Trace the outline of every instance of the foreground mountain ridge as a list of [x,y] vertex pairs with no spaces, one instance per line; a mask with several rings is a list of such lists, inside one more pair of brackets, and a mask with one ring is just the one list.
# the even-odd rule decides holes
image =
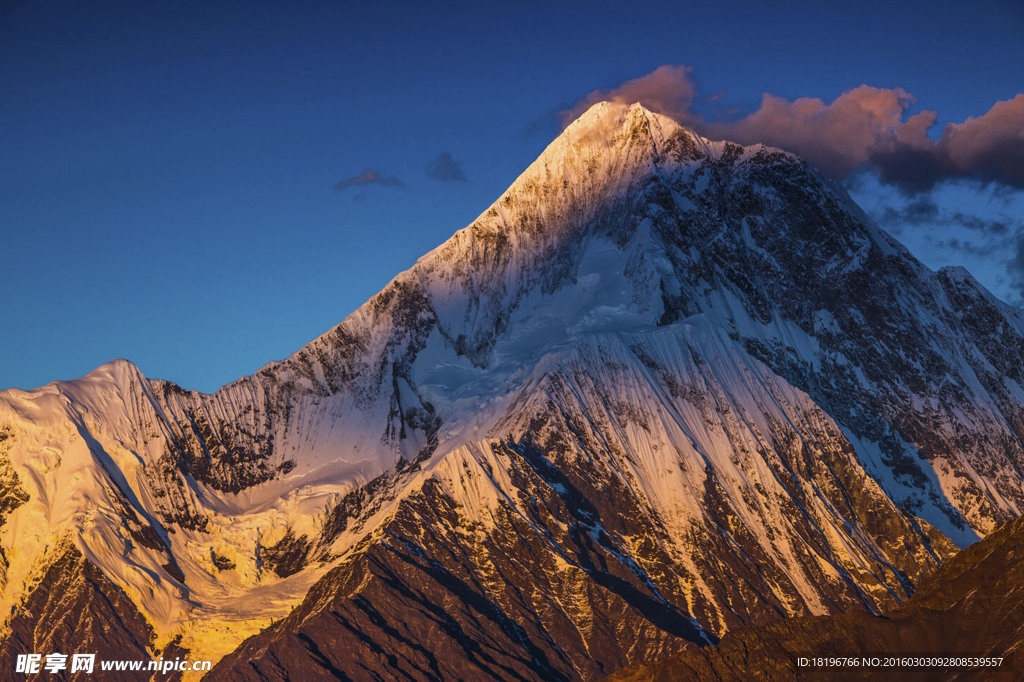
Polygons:
[[[1024,547],[1024,519],[1019,518],[995,530],[983,540],[963,550],[924,581],[911,599],[881,617],[854,610],[845,614],[790,619],[759,628],[739,629],[728,634],[718,646],[685,651],[675,656],[615,672],[607,682],[727,682],[742,682],[752,679],[789,680],[857,680],[913,682],[917,681],[1020,680],[1024,623],[1020,586],[1024,577],[1024,565],[1018,560]],[[855,659],[859,664],[847,667],[812,666],[799,660],[810,656]],[[946,659],[935,665],[894,665],[893,658]],[[977,658],[989,658],[987,665],[963,661]],[[872,666],[863,663],[865,659],[877,659]]]
[[[145,624],[132,646],[218,659],[250,639],[221,663],[217,676],[372,675],[588,678],[719,636],[729,629],[799,615],[890,608],[956,550],[1020,513],[1024,414],[1024,320],[958,269],[930,272],[866,218],[840,189],[791,155],[773,149],[707,141],[643,107],[602,103],[571,125],[493,206],[334,328],[288,358],[206,396],[145,377],[124,360],[104,366],[84,379],[0,394],[4,485],[0,603],[11,631],[40,629],[37,602],[50,605],[46,577],[124,596],[121,619]],[[0,656],[29,644],[7,636]]]

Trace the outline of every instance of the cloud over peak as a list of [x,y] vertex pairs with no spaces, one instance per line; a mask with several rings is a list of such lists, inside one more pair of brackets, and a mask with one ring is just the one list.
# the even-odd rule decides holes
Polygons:
[[672,117],[684,125],[689,125],[695,118],[692,108],[696,94],[696,88],[690,77],[692,67],[680,65],[663,65],[646,75],[625,82],[616,88],[594,90],[586,95],[570,108],[557,113],[560,124],[565,127],[596,103],[603,101],[619,102],[625,104],[640,103],[652,111]]
[[697,89],[691,77],[691,66],[665,65],[644,76],[627,81],[616,88],[592,91],[557,116],[564,127],[597,101],[638,102],[658,113],[664,114],[708,137],[747,144],[762,143],[791,151],[839,180],[864,169],[874,169],[880,180],[911,194],[926,191],[945,180],[975,180],[1024,190],[1024,94],[994,104],[986,114],[946,125],[938,139],[929,138],[928,132],[938,121],[939,112],[927,110],[907,116],[916,99],[903,88],[886,89],[862,85],[844,92],[832,102],[810,97],[791,100],[765,92],[758,108],[737,118],[720,117],[709,120],[695,110],[694,103],[720,99],[720,93],[698,100]]

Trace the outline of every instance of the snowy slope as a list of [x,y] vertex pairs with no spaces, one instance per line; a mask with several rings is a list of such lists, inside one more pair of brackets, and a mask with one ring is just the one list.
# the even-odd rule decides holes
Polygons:
[[[382,589],[380,600],[402,602],[370,567],[427,556],[492,608],[528,630],[512,638],[527,660],[546,650],[551,674],[595,676],[658,650],[713,638],[731,627],[799,614],[880,608],[904,599],[944,559],[1024,507],[1024,316],[991,297],[963,270],[929,271],[863,215],[842,190],[784,151],[705,140],[642,107],[602,103],[568,127],[493,206],[331,330],[288,358],[206,396],[144,377],[127,361],[116,361],[79,380],[0,394],[3,508],[0,610],[13,616],[67,541],[127,596],[154,629],[156,648],[173,641],[198,657],[223,657],[252,634],[250,657],[288,646],[296,630],[323,610],[327,591],[349,606],[360,590]],[[613,620],[643,643],[624,648],[594,620]],[[547,567],[549,586],[540,588],[528,561]],[[451,580],[437,582],[437,600],[455,599]],[[416,620],[396,606],[395,618]]]

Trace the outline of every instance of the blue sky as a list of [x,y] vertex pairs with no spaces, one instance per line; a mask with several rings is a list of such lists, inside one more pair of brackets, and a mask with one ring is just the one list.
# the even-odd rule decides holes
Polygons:
[[[559,131],[557,116],[596,89],[614,89],[663,65],[688,65],[703,117],[741,116],[756,110],[766,92],[782,98],[817,97],[828,103],[864,83],[882,89],[902,88],[917,98],[905,114],[936,110],[935,139],[945,124],[979,116],[1024,90],[1024,12],[1017,3],[979,2],[968,12],[931,3],[862,3],[839,9],[822,2],[635,3],[437,3],[97,2],[17,2],[0,5],[0,240],[4,312],[0,328],[0,387],[28,388],[79,375],[117,356],[134,360],[147,375],[207,391],[289,354],[348,314],[399,272],[482,212]],[[956,180],[914,195],[880,184],[871,168],[845,179],[856,197],[931,266],[964,262],[1004,299],[1020,300],[1024,270],[1024,203],[1013,185]],[[339,185],[369,169],[395,182]],[[437,179],[441,166],[459,172]],[[1018,273],[1012,249],[1021,244]]]

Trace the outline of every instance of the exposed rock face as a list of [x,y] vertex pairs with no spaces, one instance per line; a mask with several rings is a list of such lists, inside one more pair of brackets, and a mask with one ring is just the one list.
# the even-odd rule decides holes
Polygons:
[[[73,653],[95,653],[98,659],[147,659],[152,649],[153,630],[133,603],[72,545],[66,544],[51,552],[52,563],[46,566],[38,583],[33,586],[22,606],[6,626],[7,632],[0,649],[0,668],[6,677],[14,675],[17,655],[25,653],[61,653],[69,655]],[[71,676],[67,672],[56,675],[56,679],[92,679],[93,675],[82,673]]]
[[[631,649],[673,650],[686,641],[705,641],[698,625],[685,613],[659,593],[637,564],[623,560],[619,543],[600,528],[600,511],[535,451],[503,443],[492,456],[506,458],[517,467],[508,492],[531,502],[522,509],[503,505],[494,508],[488,525],[473,519],[438,479],[427,479],[417,491],[404,498],[391,520],[376,532],[365,548],[321,579],[291,615],[226,658],[213,675],[227,679],[281,679],[341,675],[361,680],[373,675],[414,679],[576,679],[604,674],[631,660]],[[468,479],[487,477],[477,463],[465,458],[459,465]],[[667,557],[652,556],[666,564]]]
[[[735,630],[727,634],[718,646],[690,650],[664,660],[619,671],[608,678],[609,682],[718,681],[831,679],[842,680],[1019,680],[1024,659],[1020,652],[1024,639],[1024,609],[1020,587],[1024,582],[1024,522],[1020,518],[1001,527],[981,541],[961,552],[924,581],[914,596],[882,617],[856,611],[835,616],[796,618],[757,628]],[[874,666],[859,665],[844,670],[815,668],[799,665],[799,657],[881,657],[984,657],[1003,658],[1001,665],[912,668],[880,665]]]
[[8,558],[0,608],[24,619],[32,585],[62,539],[69,536],[84,558],[135,606],[153,631],[151,648],[173,641],[196,658],[222,659],[213,679],[347,677],[594,679],[628,665],[716,641],[728,630],[801,616],[895,609],[949,556],[1024,508],[1024,316],[991,297],[961,269],[932,273],[868,220],[840,189],[786,152],[705,140],[637,106],[600,104],[568,128],[490,209],[395,280],[342,323],[286,359],[207,396],[148,378],[122,360],[78,380],[0,394],[0,415],[13,479],[2,472],[0,547]]

